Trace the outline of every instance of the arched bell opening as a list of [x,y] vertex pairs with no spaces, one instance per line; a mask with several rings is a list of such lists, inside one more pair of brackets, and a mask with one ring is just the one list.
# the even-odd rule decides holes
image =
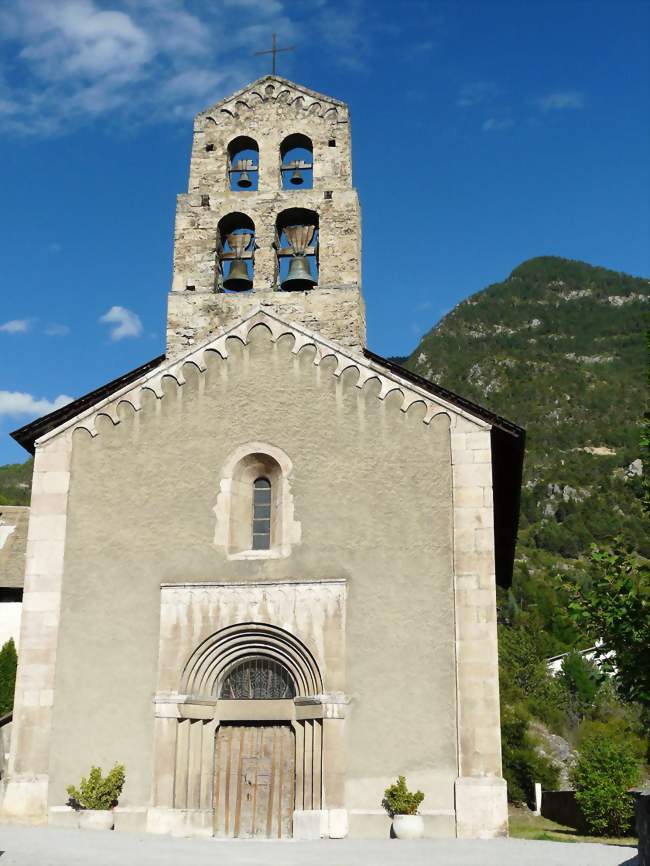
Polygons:
[[259,162],[259,147],[255,140],[246,136],[238,136],[228,146],[228,169],[231,191],[254,191],[258,189]]
[[251,218],[242,213],[232,213],[223,217],[218,224],[217,253],[218,260],[217,277],[217,290],[225,293],[248,291],[253,288],[255,239],[255,227]]
[[295,133],[285,138],[280,145],[282,189],[286,190],[297,189],[313,189],[313,145],[311,139],[303,134]]
[[275,243],[277,258],[277,271],[279,288],[284,291],[306,291],[314,287],[318,281],[318,245],[319,223],[318,215],[315,211],[299,208],[293,208],[279,213],[276,222],[276,236]]

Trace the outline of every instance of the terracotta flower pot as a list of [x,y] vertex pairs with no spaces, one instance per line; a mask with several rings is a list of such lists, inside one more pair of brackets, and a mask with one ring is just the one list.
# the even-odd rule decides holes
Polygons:
[[422,837],[424,829],[423,819],[421,815],[395,815],[393,819],[393,831],[395,836],[399,839],[418,839]]
[[89,830],[112,830],[114,825],[114,817],[113,810],[98,810],[84,809],[79,812],[79,818],[78,825],[80,829]]

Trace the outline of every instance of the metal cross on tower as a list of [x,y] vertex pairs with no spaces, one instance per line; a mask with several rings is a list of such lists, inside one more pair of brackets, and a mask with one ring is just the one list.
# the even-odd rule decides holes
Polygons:
[[255,52],[255,56],[270,54],[272,54],[272,74],[276,75],[276,53],[292,51],[294,50],[294,46],[279,48],[277,46],[276,37],[276,33],[272,33],[272,48],[269,50]]

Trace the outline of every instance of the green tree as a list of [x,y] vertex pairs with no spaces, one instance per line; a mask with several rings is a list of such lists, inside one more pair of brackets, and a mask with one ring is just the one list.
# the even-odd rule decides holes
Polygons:
[[578,719],[584,718],[593,705],[600,685],[601,678],[594,665],[585,659],[580,653],[573,651],[564,658],[560,678],[568,696],[570,709]]
[[0,715],[4,715],[12,711],[13,707],[17,664],[17,655],[13,638],[11,638],[0,648]]
[[[643,493],[643,503],[646,515],[650,516],[650,410],[646,410],[643,417],[641,427],[641,435],[640,442],[644,459],[644,472],[642,477]],[[650,391],[650,329],[646,333],[646,355],[647,359],[646,372],[646,383]]]
[[602,667],[611,673],[621,696],[627,700],[639,701],[646,708],[650,707],[650,565],[618,545],[611,548],[592,547],[590,572],[582,581],[571,582],[565,578],[558,578],[569,595],[569,611],[579,627],[584,629],[594,640],[602,641],[599,650]]
[[559,774],[557,766],[537,751],[535,742],[528,730],[530,717],[523,705],[519,703],[511,705],[503,705],[501,709],[501,724],[503,775],[507,783],[508,799],[512,802],[533,802],[534,782],[540,782],[545,790],[551,790],[557,787]]
[[584,815],[589,832],[595,835],[624,836],[629,832],[633,813],[633,802],[628,790],[639,782],[640,768],[633,748],[628,742],[597,734],[582,744],[578,760],[571,773],[571,779],[576,791],[576,798]]

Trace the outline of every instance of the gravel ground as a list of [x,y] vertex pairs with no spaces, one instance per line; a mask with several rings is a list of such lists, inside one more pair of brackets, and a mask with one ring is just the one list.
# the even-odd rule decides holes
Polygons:
[[138,866],[241,866],[357,866],[362,863],[371,866],[508,866],[636,866],[636,849],[628,847],[593,844],[543,842],[513,839],[486,841],[462,840],[425,840],[414,842],[383,840],[350,840],[311,842],[233,841],[182,839],[144,834],[81,831],[56,828],[0,825],[0,866]]

